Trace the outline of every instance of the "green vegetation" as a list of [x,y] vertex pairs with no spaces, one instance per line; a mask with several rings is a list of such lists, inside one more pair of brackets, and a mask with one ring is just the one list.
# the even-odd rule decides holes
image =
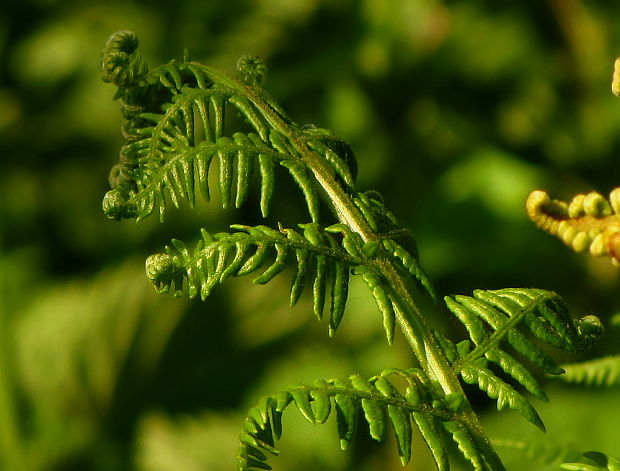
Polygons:
[[[49,17],[43,4],[30,14],[41,19],[18,31],[20,12],[5,24],[1,124],[3,152],[2,348],[0,354],[0,440],[2,469],[231,469],[241,433],[240,466],[259,470],[267,462],[276,469],[393,469],[470,468],[524,469],[616,469],[618,452],[617,271],[608,261],[570,253],[528,224],[524,200],[537,187],[566,199],[583,192],[570,205],[542,197],[527,206],[536,221],[576,249],[615,258],[615,203],[591,191],[609,192],[617,182],[614,152],[620,113],[608,91],[613,59],[612,7],[556,2],[497,9],[476,1],[460,6],[431,1],[366,2],[266,2],[260,6],[182,2],[156,11],[135,5],[69,6]],[[98,80],[93,59],[110,30],[137,30],[143,45],[129,32],[111,37],[102,56],[104,79],[116,85],[125,123],[120,143],[111,97]],[[101,176],[121,145],[120,163],[112,170],[103,209],[110,218],[138,218],[139,225],[109,223],[96,211],[105,188]],[[157,290],[182,296],[159,296],[146,286],[141,258]],[[231,69],[242,53],[238,75]],[[504,289],[524,285],[543,289]]]

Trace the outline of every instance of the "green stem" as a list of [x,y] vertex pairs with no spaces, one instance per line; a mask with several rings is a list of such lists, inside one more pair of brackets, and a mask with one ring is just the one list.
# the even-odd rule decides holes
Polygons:
[[[492,469],[500,471],[505,469],[499,457],[485,434],[477,416],[467,400],[459,380],[440,349],[415,301],[410,284],[397,269],[393,260],[385,258],[378,261],[381,270],[398,302],[396,311],[398,323],[420,364],[440,385],[445,394],[460,394],[465,398],[466,406],[460,417],[465,422]],[[302,158],[311,170],[332,204],[340,221],[347,224],[362,236],[363,241],[376,240],[381,236],[372,231],[350,197],[335,180],[320,156],[310,151],[302,143],[292,140],[296,148],[301,153]]]
[[402,277],[395,267],[392,260],[385,259],[381,261],[383,272],[398,300],[403,303],[396,311],[398,324],[425,371],[437,381],[445,394],[460,394],[464,399],[464,410],[459,413],[461,421],[466,424],[469,430],[486,460],[491,470],[498,471],[506,470],[503,464],[485,433],[476,413],[471,406],[453,369],[449,364],[431,332],[421,312],[417,306],[411,291],[404,282]]
[[[378,264],[383,275],[389,284],[398,301],[396,310],[397,322],[420,364],[440,386],[445,394],[459,394],[465,399],[464,410],[460,413],[461,419],[467,426],[492,471],[501,471],[505,468],[490,441],[486,436],[477,416],[466,397],[459,380],[436,341],[425,319],[417,305],[409,282],[396,267],[393,260],[386,258],[378,259]],[[323,163],[321,157],[317,155],[302,154],[303,158],[314,173],[332,203],[341,222],[345,222],[353,228],[357,228],[364,241],[375,240],[381,236],[372,231],[363,217],[348,195],[330,174],[321,173],[323,165],[314,166],[315,161]]]
[[[413,291],[410,280],[401,274],[392,259],[383,258],[378,260],[378,264],[397,301],[397,320],[403,333],[419,363],[440,386],[444,394],[460,394],[465,399],[464,410],[460,414],[460,418],[467,426],[487,462],[490,470],[497,471],[506,470],[499,457],[485,434],[477,416],[469,403],[458,378],[436,341],[423,315],[416,303],[415,297],[420,295]],[[353,201],[350,195],[335,179],[333,169],[321,156],[308,147],[302,134],[290,127],[289,123],[260,96],[253,87],[248,86],[218,69],[194,63],[205,70],[213,79],[247,96],[260,111],[272,128],[286,136],[302,160],[312,172],[319,186],[323,189],[326,199],[332,207],[340,222],[344,223],[361,236],[364,241],[377,240],[382,236],[374,232]]]
[[[393,260],[386,258],[378,259],[378,265],[398,301],[396,312],[398,323],[420,364],[439,384],[445,394],[460,394],[465,400],[465,406],[460,418],[465,423],[490,467],[490,469],[499,471],[506,470],[490,441],[486,436],[478,418],[465,395],[460,382],[437,343],[425,319],[417,305],[409,282],[396,267]],[[380,235],[371,230],[367,223],[349,196],[329,173],[324,173],[324,163],[319,155],[306,152],[302,157],[314,174],[334,206],[339,219],[357,230],[365,241],[378,239]]]

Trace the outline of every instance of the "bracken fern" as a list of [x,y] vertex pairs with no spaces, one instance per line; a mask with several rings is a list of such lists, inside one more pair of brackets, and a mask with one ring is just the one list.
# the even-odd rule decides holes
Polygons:
[[[114,33],[103,50],[102,65],[104,80],[117,86],[124,119],[120,161],[110,173],[111,190],[105,196],[102,207],[109,218],[141,220],[156,212],[162,221],[170,203],[177,208],[184,202],[193,209],[197,192],[210,202],[212,190],[209,180],[210,167],[217,161],[217,188],[223,208],[245,204],[256,175],[260,183],[260,213],[267,217],[275,190],[277,168],[285,168],[305,198],[308,216],[294,228],[232,225],[232,232],[210,233],[206,229],[193,248],[178,239],[146,261],[146,272],[158,292],[186,293],[205,299],[216,287],[231,277],[255,274],[254,283],[266,284],[289,264],[295,267],[289,295],[291,305],[296,303],[307,285],[312,293],[314,314],[320,319],[328,303],[330,335],[336,331],[345,312],[350,274],[360,276],[374,296],[388,342],[392,342],[398,325],[416,357],[416,367],[406,370],[388,369],[366,380],[355,374],[346,379],[316,380],[313,384],[292,386],[261,400],[244,422],[238,458],[239,470],[269,469],[268,454],[278,454],[276,443],[282,433],[281,416],[291,403],[311,424],[323,424],[334,410],[341,444],[344,450],[353,438],[358,416],[364,416],[373,439],[382,440],[388,427],[393,429],[399,456],[404,465],[411,460],[412,427],[418,428],[440,471],[449,469],[447,439],[454,440],[461,455],[477,470],[505,469],[482,427],[459,381],[475,384],[497,402],[498,409],[512,408],[540,428],[545,428],[533,405],[512,384],[517,384],[542,400],[547,398],[530,369],[534,365],[551,374],[563,373],[540,343],[571,351],[584,350],[603,330],[594,315],[573,322],[559,295],[535,289],[476,290],[472,296],[446,296],[444,313],[451,312],[463,323],[470,338],[457,343],[429,327],[426,312],[417,306],[437,304],[434,313],[440,311],[432,284],[421,265],[412,235],[385,206],[377,191],[361,192],[355,186],[357,167],[351,146],[328,130],[295,124],[263,88],[267,68],[258,58],[246,57],[238,62],[239,78],[186,58],[149,70],[138,50],[138,40],[130,31]],[[320,214],[321,198],[333,212],[329,220]],[[225,119],[230,114],[241,116],[243,123]],[[530,205],[539,213],[545,202]],[[503,380],[492,365],[503,371]]]

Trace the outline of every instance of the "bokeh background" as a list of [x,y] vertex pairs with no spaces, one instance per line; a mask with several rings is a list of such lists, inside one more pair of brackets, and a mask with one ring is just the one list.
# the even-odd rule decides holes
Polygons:
[[[175,237],[191,242],[202,225],[215,232],[256,217],[255,204],[234,212],[203,204],[197,211],[171,211],[167,222],[108,222],[99,208],[120,144],[120,113],[113,87],[101,81],[98,68],[99,53],[110,33],[127,28],[140,36],[142,52],[152,66],[182,55],[186,47],[191,57],[233,71],[239,55],[259,55],[269,64],[267,87],[295,121],[332,129],[352,144],[359,162],[359,188],[381,190],[390,209],[413,229],[424,264],[441,294],[470,293],[474,288],[541,287],[563,294],[574,315],[597,314],[606,322],[608,335],[585,359],[618,352],[618,328],[609,320],[620,310],[619,271],[608,262],[573,253],[537,229],[525,218],[524,201],[530,190],[543,187],[560,198],[595,189],[605,194],[620,182],[620,102],[609,93],[613,60],[620,50],[620,3],[615,0],[522,0],[518,2],[427,0],[273,0],[249,1],[8,0],[0,8],[0,469],[10,471],[63,470],[216,471],[233,469],[238,436],[245,413],[262,395],[318,377],[344,377],[355,372],[368,376],[388,367],[410,367],[412,359],[402,338],[388,348],[373,301],[358,282],[353,282],[346,316],[334,340],[327,337],[327,324],[313,319],[308,299],[289,310],[286,274],[261,288],[242,278],[225,285],[204,303],[155,295],[143,274],[143,260]],[[546,436],[511,412],[498,413],[482,395],[472,392],[491,436],[496,439],[510,469],[558,469],[531,462],[518,447],[538,442],[541,450],[586,451],[592,448],[620,455],[620,389],[579,387],[545,379],[551,401],[546,405],[534,400],[549,431]],[[286,418],[281,457],[273,460],[274,469],[371,470],[400,469],[394,445],[381,446],[364,437],[363,424],[352,451],[340,452],[334,422],[314,428],[291,412]],[[420,438],[416,436],[411,470],[433,469]],[[273,211],[292,211],[284,180]],[[454,319],[436,319],[456,339],[463,335]],[[562,354],[559,362],[575,360]]]

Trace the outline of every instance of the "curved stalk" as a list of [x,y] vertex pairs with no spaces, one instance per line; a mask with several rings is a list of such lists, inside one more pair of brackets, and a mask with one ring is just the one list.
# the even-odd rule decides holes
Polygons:
[[[394,260],[384,257],[375,260],[395,300],[396,319],[419,364],[436,383],[444,394],[460,394],[464,400],[462,411],[458,412],[460,422],[465,424],[480,449],[489,469],[495,471],[506,470],[483,430],[478,418],[464,394],[460,381],[436,341],[417,302],[424,301],[421,294],[414,289],[410,279],[399,270]],[[382,239],[382,235],[375,232],[355,204],[351,196],[336,179],[332,167],[317,153],[308,147],[305,136],[293,127],[287,119],[265,99],[264,92],[246,84],[224,72],[212,67],[192,61],[191,65],[202,70],[215,81],[243,94],[259,109],[271,128],[285,136],[302,161],[312,173],[318,185],[323,191],[324,198],[331,207],[340,222],[345,224],[360,235],[364,242]]]
[[[393,260],[382,258],[378,262],[382,272],[397,300],[396,317],[400,328],[420,364],[440,386],[445,394],[461,394],[465,400],[465,408],[461,414],[492,470],[505,470],[503,464],[483,430],[478,418],[466,397],[459,381],[438,345],[425,319],[417,305],[410,284],[397,270]],[[360,234],[365,242],[378,239],[380,235],[373,232],[348,195],[330,174],[325,174],[322,163],[319,155],[301,154],[330,200],[340,221],[346,223]]]
[[[463,391],[461,384],[437,343],[425,319],[415,301],[415,296],[408,280],[397,270],[393,260],[383,257],[377,261],[398,302],[397,320],[401,330],[420,364],[440,386],[445,394],[461,394],[465,400],[464,410],[459,413],[482,451],[490,469],[500,471],[506,469],[485,434],[477,416],[473,410]],[[290,128],[278,113],[258,96],[251,87],[246,86],[234,78],[226,76],[236,87],[243,87],[245,93],[264,114],[272,127],[288,137],[291,143],[309,169],[324,192],[325,197],[341,222],[346,224],[359,234],[365,242],[379,239],[381,236],[373,231],[349,195],[335,179],[331,168],[320,155],[308,148],[303,138]],[[212,68],[218,75],[223,73]]]

